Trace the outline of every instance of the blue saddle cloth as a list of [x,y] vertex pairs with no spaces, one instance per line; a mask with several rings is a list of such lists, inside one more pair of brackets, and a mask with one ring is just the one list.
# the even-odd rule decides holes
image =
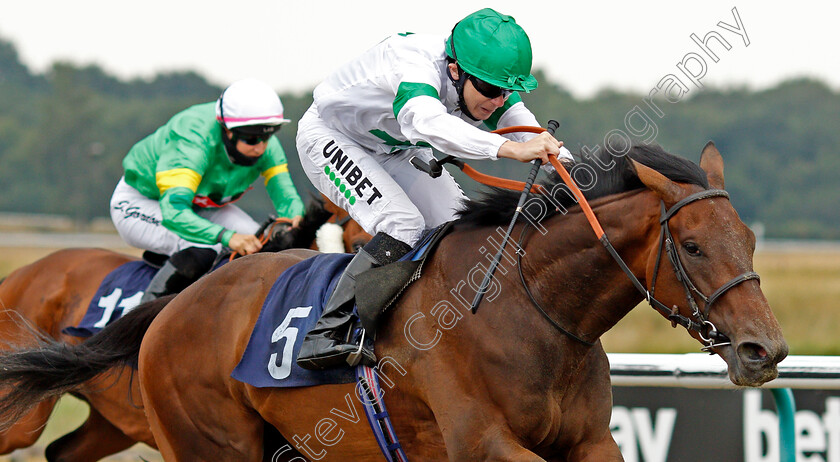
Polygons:
[[[106,276],[91,301],[84,317],[78,326],[65,328],[61,331],[66,334],[78,337],[89,337],[96,334],[103,328],[115,321],[138,305],[145,291],[158,269],[141,260],[126,263],[118,267]],[[220,260],[211,270],[216,270],[230,261],[226,258]]]
[[[320,371],[312,371],[299,367],[296,362],[303,338],[315,325],[323,312],[325,305],[339,278],[352,258],[353,254],[322,254],[295,264],[278,277],[267,296],[244,353],[231,375],[234,379],[258,387],[297,387],[355,382],[355,372],[351,367]],[[416,261],[422,259],[431,252],[439,232],[448,228],[447,224],[431,230],[401,260]]]
[[80,337],[90,337],[137,306],[146,288],[154,275],[158,270],[143,261],[131,261],[120,266],[107,275],[93,297],[85,315],[78,326],[64,328],[62,332],[69,335]]
[[234,379],[258,387],[296,387],[355,382],[355,373],[350,367],[321,371],[312,371],[299,367],[295,361],[306,333],[316,324],[322,313],[327,300],[344,269],[352,258],[352,254],[321,254],[298,263],[288,269],[280,275],[268,293],[246,348],[238,364],[231,375]]

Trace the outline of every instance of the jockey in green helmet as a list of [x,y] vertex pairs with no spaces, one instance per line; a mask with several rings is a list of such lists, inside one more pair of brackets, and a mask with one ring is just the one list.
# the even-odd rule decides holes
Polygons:
[[526,33],[515,21],[513,17],[501,14],[489,8],[485,8],[469,15],[455,25],[446,42],[446,54],[457,67],[456,78],[450,72],[450,76],[458,91],[461,110],[474,119],[478,119],[466,106],[463,94],[465,83],[469,80],[478,92],[487,97],[508,96],[514,91],[523,91],[527,93],[537,88],[537,80],[530,72],[532,64],[532,53],[530,41]]
[[[536,80],[530,73],[532,58],[529,38],[512,17],[484,8],[457,22],[450,35],[401,33],[390,36],[332,73],[313,91],[313,103],[299,122],[296,142],[303,170],[316,188],[348,213],[374,238],[355,255],[338,281],[317,324],[305,336],[296,363],[304,368],[317,370],[358,363],[377,364],[369,341],[376,333],[376,319],[365,318],[364,330],[355,330],[357,317],[353,309],[357,277],[372,268],[396,262],[419,241],[424,231],[457,218],[457,213],[467,198],[452,176],[445,170],[435,179],[413,167],[410,158],[429,162],[435,150],[464,159],[514,159],[522,162],[547,161],[548,155],[571,156],[551,134],[510,133],[504,136],[484,130],[515,126],[540,126],[534,115],[527,109],[518,93],[536,89]],[[397,275],[387,282],[400,289],[402,282]],[[364,343],[355,338],[356,332],[365,332]]]

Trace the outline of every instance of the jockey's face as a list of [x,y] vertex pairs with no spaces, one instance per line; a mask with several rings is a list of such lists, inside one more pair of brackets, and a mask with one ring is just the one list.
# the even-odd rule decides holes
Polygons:
[[[463,92],[464,103],[474,118],[478,120],[486,120],[492,115],[495,110],[504,105],[506,99],[506,95],[500,95],[494,98],[489,98],[481,94],[475,87],[471,79],[466,79]],[[450,62],[449,67],[450,72],[455,80],[458,80],[459,76],[458,68],[456,64]]]
[[[260,141],[253,145],[237,139],[236,145],[236,149],[242,154],[247,157],[255,158],[263,155],[267,147],[268,141]],[[234,135],[229,129],[225,129],[225,135],[230,139],[232,139]]]
[[248,157],[260,157],[265,151],[267,147],[267,141],[261,141],[255,145],[251,145],[246,143],[242,141],[237,141],[236,147],[239,152]]

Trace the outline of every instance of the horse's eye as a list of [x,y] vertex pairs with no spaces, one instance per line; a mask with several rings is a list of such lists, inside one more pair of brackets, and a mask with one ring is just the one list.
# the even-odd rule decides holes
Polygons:
[[692,242],[685,242],[683,245],[684,249],[688,252],[689,255],[694,256],[698,256],[702,255],[700,248],[696,243]]

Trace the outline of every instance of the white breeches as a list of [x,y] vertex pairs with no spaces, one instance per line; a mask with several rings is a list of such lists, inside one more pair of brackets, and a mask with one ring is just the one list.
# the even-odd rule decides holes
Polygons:
[[[126,183],[122,177],[111,198],[110,207],[111,218],[118,232],[125,242],[132,246],[161,254],[171,255],[188,247],[197,247],[212,248],[219,252],[222,244],[201,244],[188,241],[163,226],[160,205],[157,200],[148,198]],[[197,211],[197,215],[240,233],[255,234],[259,229],[259,225],[245,212],[232,203],[219,208],[202,208]]]
[[345,135],[327,126],[313,104],[299,122],[296,142],[303,169],[315,187],[337,205],[345,209],[370,235],[383,232],[412,246],[419,240],[424,229],[435,227],[453,219],[466,197],[452,176],[445,169],[440,177],[433,178],[417,169],[408,161],[413,155],[428,162],[432,157],[431,149],[413,148],[391,154],[374,153],[364,148]]

